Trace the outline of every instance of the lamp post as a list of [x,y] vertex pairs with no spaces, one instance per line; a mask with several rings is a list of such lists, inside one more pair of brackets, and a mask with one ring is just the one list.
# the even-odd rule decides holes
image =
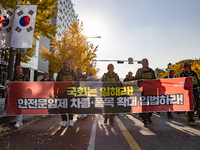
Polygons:
[[[92,64],[88,64],[88,71],[86,72],[86,76],[90,75],[89,74],[89,68],[93,66]],[[86,37],[87,39],[90,38],[101,38],[101,36],[95,36],[91,37]]]

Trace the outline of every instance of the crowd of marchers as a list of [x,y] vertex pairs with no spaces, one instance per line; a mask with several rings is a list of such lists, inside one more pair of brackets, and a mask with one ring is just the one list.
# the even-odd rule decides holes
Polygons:
[[[185,112],[185,115],[188,121],[191,126],[196,126],[194,118],[193,119],[194,114],[200,115],[200,103],[200,99],[198,93],[198,88],[200,84],[197,75],[195,71],[191,70],[191,63],[185,61],[182,72],[180,73],[180,77],[192,77],[193,85],[194,110],[192,111]],[[92,73],[87,77],[82,72],[82,68],[80,67],[77,68],[77,73],[72,69],[70,67],[71,64],[69,60],[65,60],[63,63],[63,67],[58,73],[56,79],[56,81],[95,81],[94,77]],[[134,77],[131,71],[129,71],[126,77],[123,82],[131,81],[133,80],[137,80],[138,82],[138,86],[143,86],[139,84],[141,80],[143,80],[156,79],[154,71],[149,66],[149,64],[148,59],[144,58],[141,62],[142,64],[142,68],[139,68],[136,73]],[[121,82],[117,73],[115,73],[113,64],[108,64],[107,68],[107,72],[103,74],[101,81],[104,82],[115,82],[120,84]],[[59,111],[61,115],[62,122],[62,126],[66,126],[69,124],[72,128],[73,124],[73,119],[74,115],[69,113],[67,117],[67,110],[65,109],[59,109]],[[23,73],[23,69],[21,66],[17,66],[15,70],[16,72],[12,81],[21,81],[25,82],[29,80],[28,76]],[[148,124],[152,124],[151,115],[152,117],[152,112],[147,112],[149,113],[140,113],[139,116],[142,120],[144,124],[146,128]],[[109,119],[109,124],[110,126],[114,126],[113,120],[114,116],[113,114],[105,114],[104,117],[104,122],[106,125]],[[22,125],[23,125],[22,121],[23,115],[18,115],[15,127],[18,128]],[[45,72],[42,80],[39,81],[43,82],[47,81],[49,82],[54,80],[50,78],[49,73]],[[174,70],[170,70],[168,75],[163,78],[176,78],[174,75],[175,71]],[[81,118],[85,120],[87,119],[87,115],[85,114],[80,114],[82,115],[78,115],[77,119]],[[59,90],[53,94],[55,98],[59,98],[60,94]],[[167,112],[167,115],[170,120],[173,116],[171,112]],[[4,110],[6,110],[6,102],[5,101],[5,105]],[[42,117],[46,117],[44,114]]]

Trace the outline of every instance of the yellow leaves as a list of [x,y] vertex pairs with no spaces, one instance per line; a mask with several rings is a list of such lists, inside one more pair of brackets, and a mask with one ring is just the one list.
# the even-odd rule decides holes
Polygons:
[[[40,50],[40,54],[44,60],[48,60],[49,62],[50,70],[54,72],[58,72],[62,67],[63,61],[68,59],[71,63],[71,69],[74,69],[76,72],[77,67],[81,67],[84,68],[83,71],[88,71],[88,65],[92,59],[96,57],[96,53],[94,53],[98,50],[98,46],[97,45],[94,49],[93,43],[87,42],[86,36],[82,33],[83,29],[83,23],[80,24],[76,22],[75,22],[70,26],[68,26],[69,30],[64,32],[63,31],[63,36],[58,42],[56,37],[52,37],[53,41],[51,42],[53,49],[51,52],[42,46],[42,50]],[[94,65],[93,69],[93,71],[95,75],[97,71],[98,73],[98,69],[95,69],[96,65]]]
[[[183,71],[183,66],[186,61],[190,62],[192,64],[191,69],[197,73],[198,79],[200,76],[200,57],[199,59],[193,60],[190,59],[186,60],[182,60],[178,62],[173,65],[170,66],[170,69],[173,69],[175,72],[174,76],[179,77],[181,72]],[[162,78],[167,75],[169,74],[169,70],[163,73],[161,73],[161,78]]]

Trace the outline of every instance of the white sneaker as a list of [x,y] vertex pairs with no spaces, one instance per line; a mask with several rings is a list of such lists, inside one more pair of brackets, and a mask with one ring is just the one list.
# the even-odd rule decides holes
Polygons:
[[20,122],[16,122],[15,126],[14,127],[18,128],[22,125],[24,124]]
[[67,126],[67,121],[63,121],[62,127],[63,125],[63,127]]
[[73,120],[69,120],[69,126],[71,126],[72,128],[73,124]]
[[77,119],[80,119],[81,117],[81,115],[79,113]]

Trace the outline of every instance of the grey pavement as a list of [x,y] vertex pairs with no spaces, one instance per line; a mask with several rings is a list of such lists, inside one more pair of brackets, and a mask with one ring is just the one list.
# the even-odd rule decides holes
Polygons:
[[6,113],[3,112],[5,102],[5,98],[1,97],[0,98],[0,125],[5,124],[3,123],[7,123],[15,119],[17,117],[15,116],[7,116]]
[[[6,133],[8,131],[14,130],[15,129],[14,127],[16,120],[16,116],[7,116],[7,114],[3,112],[5,102],[5,98],[0,97],[0,135]],[[26,115],[24,116],[23,117],[23,124],[26,124],[33,120],[34,120],[41,117],[41,115],[29,115],[31,116]]]

